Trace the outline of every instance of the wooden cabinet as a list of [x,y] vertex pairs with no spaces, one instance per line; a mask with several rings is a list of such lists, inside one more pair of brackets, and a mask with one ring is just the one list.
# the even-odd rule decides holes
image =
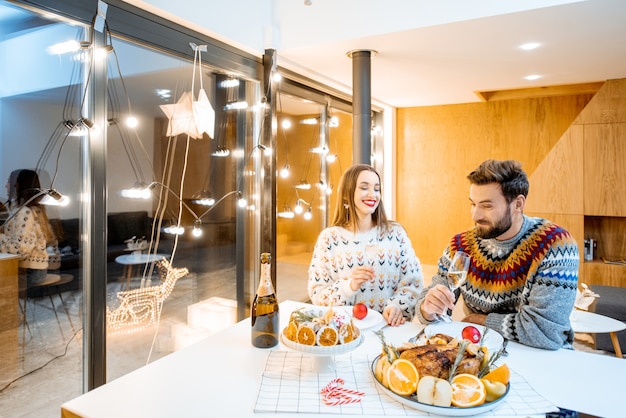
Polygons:
[[626,166],[624,162],[626,158],[626,79],[608,81],[580,115],[578,122],[584,129],[583,185],[584,207],[584,240],[593,239],[597,242],[596,256],[592,261],[584,260],[581,271],[582,275],[581,281],[591,284],[626,287],[626,265],[608,263],[604,261],[626,260]]
[[585,260],[583,265],[585,282],[588,284],[598,284],[602,285],[626,287],[626,264],[612,263],[618,261],[622,263],[626,260],[626,217],[585,216],[584,224],[585,230],[585,240],[591,239],[595,240],[597,244],[594,260],[589,261]]

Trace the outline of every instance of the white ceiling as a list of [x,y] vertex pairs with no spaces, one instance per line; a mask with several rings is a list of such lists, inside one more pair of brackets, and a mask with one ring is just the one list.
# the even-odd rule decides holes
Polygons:
[[[475,92],[593,82],[626,77],[626,0],[549,1],[473,1],[459,0],[437,1],[409,1],[313,0],[312,6],[303,6],[303,0],[277,1],[276,5],[283,8],[275,13],[284,17],[280,26],[279,64],[347,91],[352,90],[352,63],[345,53],[355,49],[371,49],[378,52],[371,62],[372,99],[396,107],[420,106],[474,102],[481,100]],[[541,4],[563,4],[526,10],[506,12],[506,8],[519,7],[518,3],[531,8]],[[522,51],[518,46],[528,42],[539,42],[541,47],[532,51]],[[542,75],[537,81],[527,81],[523,77],[530,74]],[[376,6],[369,11],[363,8],[368,4]],[[380,9],[381,3],[390,6],[385,10]]]
[[[352,61],[345,54],[354,49],[371,49],[378,52],[371,62],[371,87],[373,103],[398,107],[421,106],[472,102],[481,100],[476,92],[594,82],[626,77],[626,0],[430,0],[312,0],[313,5],[305,6],[303,0],[244,0],[212,1],[209,8],[200,0],[126,0],[150,11],[203,32],[259,56],[268,48],[276,48],[278,55],[278,65],[348,93],[352,93]],[[524,42],[539,42],[541,47],[532,51],[523,51],[518,48]],[[528,82],[523,77],[530,74],[540,74],[542,78]]]
[[[593,82],[626,77],[626,0],[312,0],[312,5],[306,6],[303,0],[233,0],[211,3],[210,8],[200,9],[198,0],[127,0],[251,52],[261,56],[266,47],[278,50],[278,65],[305,75],[348,93],[352,92],[352,63],[345,53],[357,49],[371,49],[379,52],[371,63],[373,103],[402,107],[474,102],[480,100],[475,92]],[[518,46],[527,42],[540,42],[542,47],[533,51],[521,51]],[[530,74],[540,74],[542,78],[528,82],[523,77]]]

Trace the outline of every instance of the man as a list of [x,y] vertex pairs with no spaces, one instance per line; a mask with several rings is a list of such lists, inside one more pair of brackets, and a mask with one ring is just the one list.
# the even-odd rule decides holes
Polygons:
[[460,287],[465,303],[465,317],[463,321],[484,325],[499,332],[507,339],[531,346],[548,349],[571,348],[574,336],[569,319],[575,301],[578,277],[579,254],[576,241],[566,230],[545,219],[527,217],[523,212],[529,186],[528,179],[519,162],[510,160],[503,161],[487,160],[467,176],[471,184],[469,195],[474,229],[455,235],[439,260],[437,273],[433,278],[432,284],[421,293],[417,303],[416,313],[423,323],[431,322],[454,307],[455,297],[447,286],[446,273],[454,252],[462,251],[471,255],[471,263],[466,283]]

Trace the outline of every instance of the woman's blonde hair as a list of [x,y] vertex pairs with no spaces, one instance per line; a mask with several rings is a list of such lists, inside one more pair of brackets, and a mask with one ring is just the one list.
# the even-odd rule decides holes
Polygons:
[[[355,230],[356,226],[357,213],[354,203],[354,197],[357,185],[358,178],[361,172],[368,171],[375,173],[380,183],[380,175],[372,166],[364,164],[358,164],[350,167],[343,173],[339,181],[337,199],[331,226],[341,226],[347,229]],[[383,203],[381,198],[377,207],[371,216],[374,224],[380,227],[383,232],[387,231],[390,223],[385,212]]]

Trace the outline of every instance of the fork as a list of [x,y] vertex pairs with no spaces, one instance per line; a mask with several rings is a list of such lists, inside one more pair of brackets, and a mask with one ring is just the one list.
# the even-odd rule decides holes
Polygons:
[[423,327],[415,336],[409,339],[409,343],[416,343],[419,338],[425,331],[426,326]]

